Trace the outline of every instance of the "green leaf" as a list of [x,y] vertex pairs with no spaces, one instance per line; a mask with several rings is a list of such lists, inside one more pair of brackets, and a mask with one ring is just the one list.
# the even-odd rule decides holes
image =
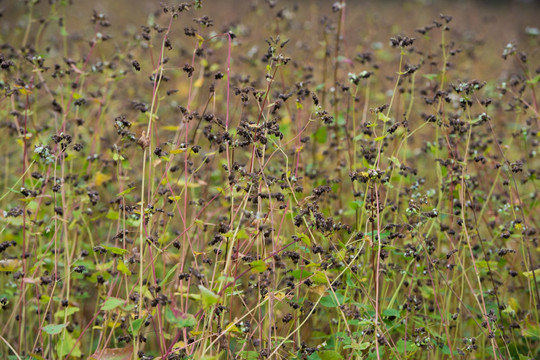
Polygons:
[[[451,355],[450,348],[449,349],[448,345],[444,345],[442,351],[443,354],[447,355]],[[414,352],[418,349],[417,348],[415,344],[415,348]],[[452,352],[455,354],[457,354],[457,351]],[[408,348],[408,343],[407,346]]]
[[219,296],[215,294],[215,293],[201,285],[198,286],[198,287],[200,291],[201,299],[202,299],[203,307],[206,309],[211,306],[217,304],[219,300]]
[[120,298],[110,297],[102,304],[101,309],[101,310],[106,311],[112,310],[120,307],[124,306],[125,302],[125,300]]
[[327,139],[327,129],[325,126],[321,126],[315,131],[314,136],[314,137],[317,142],[317,143],[322,144],[326,143]]
[[[377,242],[378,238],[377,234],[378,235],[377,231],[373,231],[375,232],[369,232],[364,235],[371,238],[373,234],[373,237]],[[382,240],[386,238],[390,235],[390,233],[389,231],[385,231],[380,234],[380,239]]]
[[117,270],[119,270],[122,274],[130,276],[132,273],[122,260],[119,260],[117,266]]
[[135,304],[126,304],[128,305],[121,306],[121,309],[125,311],[126,312],[130,312],[134,310],[135,308]]
[[477,267],[482,269],[486,269],[490,268],[492,269],[497,266],[497,262],[495,261],[490,261],[488,262],[484,260],[480,260],[476,262]]
[[413,353],[418,349],[414,342],[410,340],[406,342],[402,339],[400,339],[396,344],[396,348],[398,352],[402,354],[406,352],[409,353]]
[[530,325],[532,327],[527,328],[522,330],[522,335],[526,337],[530,338],[534,341],[536,341],[540,340],[540,330],[538,327]]
[[301,269],[296,269],[298,270],[293,270],[290,274],[296,279],[305,279],[311,276],[312,274],[311,272]]
[[50,335],[56,335],[62,332],[63,329],[67,327],[67,324],[50,324],[43,327],[43,331]]
[[539,82],[540,80],[540,74],[538,75],[532,79],[531,80],[527,80],[527,83],[530,84],[535,84]]
[[193,314],[184,314],[180,320],[178,322],[178,327],[181,329],[187,327],[193,327],[197,325],[197,321]]
[[[334,294],[329,294],[321,298],[320,304],[326,307],[332,308],[337,307],[340,305],[344,304],[345,299],[344,295],[340,292],[339,291]],[[336,302],[336,298],[337,296],[337,300]]]
[[326,276],[323,272],[319,271],[317,271],[312,277],[311,279],[317,284],[326,284],[327,282]]
[[343,359],[342,355],[341,355],[335,351],[331,350],[324,350],[318,352],[321,360],[339,360]]
[[140,328],[141,328],[144,321],[144,319],[140,318],[135,320],[132,323],[132,330],[129,330],[132,335],[137,335],[139,332]]
[[[30,351],[29,355],[30,356],[24,359],[27,360],[47,360],[41,356],[35,353],[31,353]],[[8,357],[9,360],[18,360],[18,357],[17,357],[13,355],[12,357]]]
[[113,156],[113,160],[115,161],[119,161],[119,160],[121,161],[126,159],[121,155],[117,153],[114,153]]
[[380,120],[384,122],[386,122],[390,121],[390,118],[381,112],[379,112],[377,116],[378,120]]
[[427,79],[430,80],[435,80],[438,76],[438,74],[423,74],[422,76]]
[[107,246],[103,246],[106,250],[114,254],[119,255],[124,255],[128,253],[128,250],[116,247]]
[[353,201],[349,202],[349,205],[352,210],[356,210],[363,207],[364,202],[360,200],[355,200],[357,201]]
[[197,323],[196,318],[191,314],[182,314],[176,315],[174,311],[168,306],[165,311],[165,317],[167,321],[175,326],[176,328],[181,329],[188,327],[194,327]]
[[395,309],[385,309],[382,313],[383,316],[391,317],[395,317],[399,318],[400,316],[400,311]]
[[515,317],[516,313],[515,309],[513,309],[509,304],[503,311],[502,309],[502,313],[504,313],[512,317]]
[[80,342],[76,342],[76,341],[69,332],[66,332],[59,340],[56,344],[56,350],[59,358],[65,358],[69,353],[71,357],[81,357],[82,355],[80,348]]
[[161,284],[166,284],[169,278],[174,274],[176,270],[179,265],[179,263],[177,263],[169,270],[164,278],[160,283]]
[[369,342],[366,342],[359,344],[358,347],[359,350],[364,350],[370,347],[370,343]]
[[522,275],[529,278],[529,279],[533,279],[536,278],[536,281],[539,282],[540,282],[540,269],[534,269],[536,270],[526,272],[522,272]]
[[261,273],[265,271],[268,267],[266,263],[262,260],[257,260],[249,263],[251,270],[252,273]]
[[308,246],[311,246],[311,240],[306,234],[302,233],[301,234],[297,234],[297,236],[302,242]]
[[133,190],[135,189],[135,187],[131,187],[119,193],[117,196],[123,196],[129,193]]
[[401,163],[400,163],[399,159],[394,156],[392,156],[388,158],[391,162],[399,168],[401,167]]
[[258,360],[259,358],[259,353],[256,351],[240,351],[242,352],[238,352],[239,359],[246,360]]
[[74,314],[80,310],[78,307],[68,306],[67,308],[57,311],[54,315],[55,318],[64,318],[64,316],[69,316]]

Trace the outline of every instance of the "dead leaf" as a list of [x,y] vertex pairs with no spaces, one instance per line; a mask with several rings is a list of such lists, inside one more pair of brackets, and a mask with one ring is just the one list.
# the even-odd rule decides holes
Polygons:
[[122,348],[110,348],[99,351],[90,356],[88,360],[130,360],[132,356],[133,352],[133,346]]
[[149,147],[150,145],[150,140],[149,136],[147,136],[145,131],[143,131],[141,137],[138,139],[137,144],[143,149],[145,149]]

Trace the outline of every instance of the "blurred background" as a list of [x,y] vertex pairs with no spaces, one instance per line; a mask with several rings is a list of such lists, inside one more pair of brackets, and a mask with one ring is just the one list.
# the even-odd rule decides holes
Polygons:
[[[459,24],[463,31],[470,31],[482,38],[489,37],[504,42],[519,40],[527,27],[539,26],[540,0],[483,0],[471,1],[457,0],[453,1],[441,0],[391,1],[390,0],[368,1],[360,1],[348,0],[347,5],[347,30],[363,32],[362,23],[357,22],[356,18],[363,18],[367,15],[370,20],[375,23],[384,18],[380,23],[386,25],[392,23],[392,29],[381,28],[376,32],[381,33],[404,31],[410,33],[422,23],[442,13],[453,15],[455,23]],[[37,16],[48,7],[51,2],[61,3],[67,1],[74,10],[65,20],[68,27],[78,27],[85,22],[89,24],[92,10],[106,14],[114,27],[127,23],[134,24],[145,23],[157,11],[161,11],[160,3],[181,3],[181,1],[137,0],[66,0],[62,1],[42,0],[37,3],[35,10]],[[274,12],[283,11],[290,15],[296,12],[312,14],[314,22],[336,2],[332,0],[299,1],[295,0],[202,0],[203,10],[216,19],[216,25],[240,21],[245,16],[250,16],[252,11],[265,3],[272,5]],[[2,12],[1,25],[1,35],[4,41],[17,30],[24,29],[26,25],[24,16],[27,1],[17,0],[0,0],[0,8]],[[349,33],[349,40],[353,41],[355,36],[366,34]],[[265,27],[269,25],[261,22],[260,26]],[[365,27],[373,31],[370,25]]]
[[[387,45],[389,37],[398,34],[420,37],[417,29],[430,23],[442,13],[453,16],[452,29],[455,41],[474,57],[488,56],[492,61],[494,56],[499,56],[506,45],[511,42],[525,46],[535,45],[538,38],[540,22],[540,1],[528,0],[502,0],[454,1],[432,0],[396,1],[349,1],[347,3],[343,48],[345,55],[352,58],[359,47]],[[258,34],[277,34],[276,17],[290,19],[295,28],[286,30],[292,44],[298,44],[304,41],[321,41],[321,23],[332,16],[331,8],[335,1],[261,0],[202,0],[203,12],[213,19],[214,25],[210,30],[220,32],[235,28],[240,36],[237,24],[254,23],[260,28],[240,28],[250,40],[264,48],[263,38],[257,38]],[[48,17],[52,2],[58,8],[57,24],[47,22],[44,41],[54,41],[58,39],[59,24],[65,22],[70,47],[80,41],[86,43],[93,33],[91,18],[94,10],[107,16],[111,24],[109,33],[113,43],[118,44],[127,41],[128,37],[140,30],[140,26],[153,22],[162,12],[161,3],[177,4],[182,2],[151,0],[99,0],[89,1],[77,0],[47,1],[37,1],[33,9],[34,22],[29,34],[31,38],[38,26],[39,21]],[[2,15],[0,23],[0,43],[8,43],[23,36],[27,26],[27,1],[9,0],[0,0]],[[183,27],[195,24],[183,16],[180,26],[173,27],[173,36],[183,37]],[[242,35],[237,39],[242,42]]]

